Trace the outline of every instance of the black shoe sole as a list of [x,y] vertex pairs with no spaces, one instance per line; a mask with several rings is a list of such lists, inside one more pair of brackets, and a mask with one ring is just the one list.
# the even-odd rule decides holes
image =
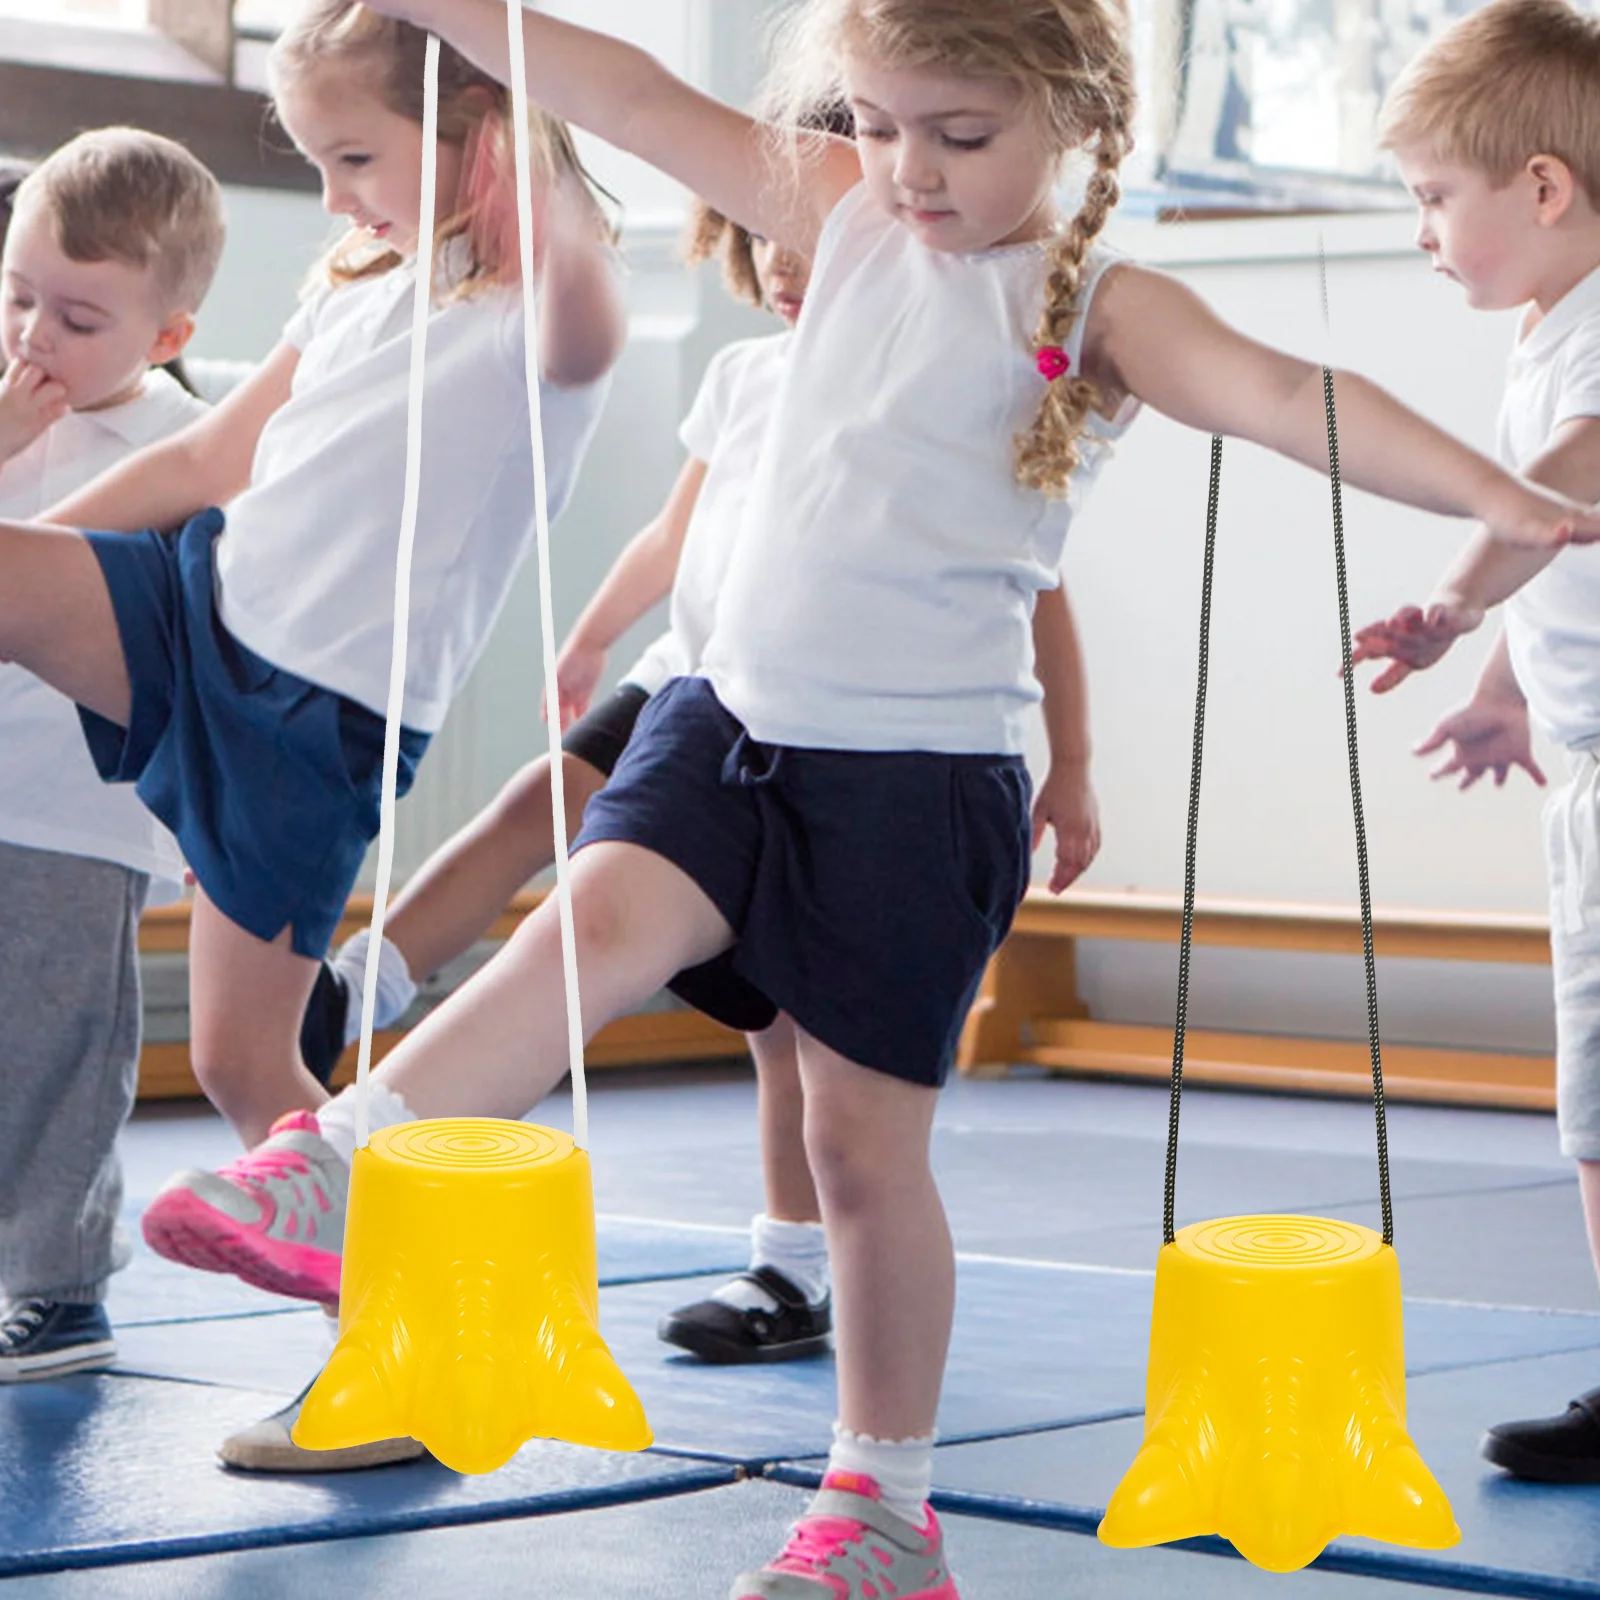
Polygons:
[[720,1338],[697,1324],[670,1316],[660,1322],[657,1335],[662,1341],[684,1350],[709,1363],[722,1365],[770,1363],[808,1358],[826,1354],[831,1346],[828,1334],[766,1345],[753,1345]]
[[1484,1458],[1520,1479],[1539,1482],[1580,1484],[1600,1482],[1600,1458],[1576,1458],[1551,1456],[1525,1448],[1492,1432],[1486,1432],[1480,1443],[1480,1452]]

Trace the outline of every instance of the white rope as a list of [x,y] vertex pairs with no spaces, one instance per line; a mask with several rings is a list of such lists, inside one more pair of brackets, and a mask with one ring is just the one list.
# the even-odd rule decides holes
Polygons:
[[367,1145],[372,1031],[388,896],[393,868],[395,795],[406,676],[412,557],[418,512],[423,426],[422,406],[425,377],[426,337],[433,290],[434,218],[436,214],[439,41],[429,35],[425,53],[422,192],[417,244],[417,269],[408,398],[406,472],[396,572],[392,653],[383,758],[378,861],[370,939],[364,971],[356,1098],[356,1147]]
[[524,309],[525,369],[535,481],[536,550],[539,581],[558,902],[572,1088],[574,1141],[581,1150],[588,1146],[587,1103],[583,1037],[571,892],[554,630],[545,462],[541,426],[538,339],[534,294],[534,245],[529,138],[529,114],[521,0],[507,0],[510,78]]

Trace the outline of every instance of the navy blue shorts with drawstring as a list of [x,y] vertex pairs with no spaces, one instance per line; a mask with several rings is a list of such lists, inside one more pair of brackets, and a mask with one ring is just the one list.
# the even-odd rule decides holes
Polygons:
[[667,859],[693,879],[732,927],[736,941],[723,955],[674,979],[673,990],[715,1019],[750,1031],[786,1011],[802,1030],[847,1059],[912,1083],[936,1087],[945,1080],[986,964],[1006,935],[1030,872],[1030,783],[1023,761],[1014,756],[821,750],[767,745],[752,739],[703,678],[674,679],[649,702],[609,783],[588,805],[575,850],[605,840],[633,843]]
[[[88,533],[112,602],[132,691],[129,725],[125,728],[79,707],[84,734],[102,779],[135,784],[146,806],[172,830],[205,895],[233,922],[266,942],[289,926],[295,953],[318,960],[328,948],[371,841],[378,833],[385,721],[370,709],[269,663],[232,637],[215,610],[214,543],[225,522],[214,508],[192,518],[180,532]],[[430,735],[401,728],[397,794],[406,794]]]

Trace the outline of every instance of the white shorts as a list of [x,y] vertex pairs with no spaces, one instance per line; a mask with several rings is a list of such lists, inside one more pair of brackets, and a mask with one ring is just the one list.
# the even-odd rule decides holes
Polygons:
[[1558,1121],[1562,1153],[1577,1159],[1600,1161],[1600,744],[1600,740],[1568,750],[1570,781],[1551,796],[1544,809],[1557,1032]]

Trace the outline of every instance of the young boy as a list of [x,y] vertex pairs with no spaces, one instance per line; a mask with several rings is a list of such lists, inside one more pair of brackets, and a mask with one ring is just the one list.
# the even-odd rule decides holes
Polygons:
[[[1600,501],[1600,21],[1558,0],[1497,0],[1461,21],[1418,59],[1397,85],[1383,113],[1382,133],[1420,207],[1419,244],[1479,309],[1525,306],[1511,357],[1497,431],[1501,463],[1582,502]],[[1576,1159],[1591,1248],[1600,1271],[1600,548],[1570,548],[1554,556],[1497,549],[1471,544],[1447,574],[1426,612],[1411,607],[1359,633],[1354,659],[1388,659],[1372,687],[1381,692],[1436,660],[1494,604],[1507,599],[1505,621],[1470,702],[1444,718],[1418,748],[1418,754],[1454,747],[1436,775],[1460,773],[1463,789],[1492,769],[1499,784],[1516,765],[1544,784],[1530,748],[1529,719],[1568,750],[1572,779],[1546,806],[1546,829],[1557,1025],[1558,1112],[1562,1150]],[[1484,1436],[1483,1455],[1516,1476],[1551,1481],[1600,1481],[1600,1388],[1571,1403],[1562,1416],[1496,1425]]]
[[[94,770],[73,704],[18,667],[0,664],[0,1012],[5,1024],[4,1072],[0,1072],[0,1382],[39,1379],[107,1365],[116,1352],[102,1302],[110,1275],[127,1261],[127,1246],[116,1225],[123,1184],[114,1143],[134,1101],[140,1040],[137,923],[151,889],[171,896],[184,870],[175,843],[128,788],[105,786]],[[144,445],[178,431],[204,408],[165,373],[151,370],[182,352],[218,264],[225,234],[220,189],[207,169],[178,144],[134,129],[107,129],[76,137],[0,198],[0,350],[0,517],[26,521]]]

